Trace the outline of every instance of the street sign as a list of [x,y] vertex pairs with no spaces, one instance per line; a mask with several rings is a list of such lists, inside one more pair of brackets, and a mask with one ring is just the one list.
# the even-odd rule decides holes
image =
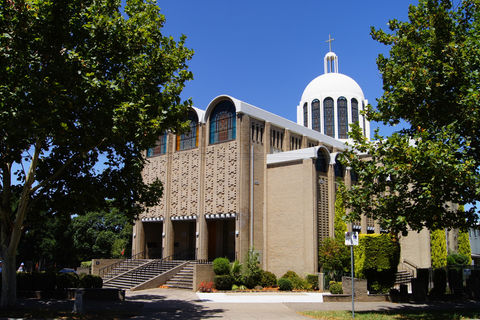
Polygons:
[[359,245],[358,234],[358,232],[345,232],[345,245],[348,246],[355,246]]

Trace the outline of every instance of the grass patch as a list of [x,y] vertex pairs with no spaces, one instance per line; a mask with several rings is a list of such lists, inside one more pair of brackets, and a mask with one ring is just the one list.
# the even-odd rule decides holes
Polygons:
[[[456,310],[451,312],[441,311],[426,311],[422,310],[416,311],[404,311],[399,310],[397,311],[381,312],[361,311],[355,312],[355,319],[364,320],[410,320],[457,320],[476,319],[480,318],[480,311]],[[307,311],[303,312],[300,312],[300,314],[316,319],[327,320],[343,320],[352,319],[351,311]]]

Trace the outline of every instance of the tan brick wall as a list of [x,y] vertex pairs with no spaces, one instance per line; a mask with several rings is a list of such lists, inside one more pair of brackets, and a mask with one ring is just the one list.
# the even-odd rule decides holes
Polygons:
[[302,276],[306,273],[315,273],[317,255],[315,251],[315,245],[314,196],[314,177],[312,168],[313,164],[311,159],[279,166],[275,166],[267,168],[267,180],[268,186],[266,235],[267,239],[266,269],[280,276],[288,270],[293,270]]

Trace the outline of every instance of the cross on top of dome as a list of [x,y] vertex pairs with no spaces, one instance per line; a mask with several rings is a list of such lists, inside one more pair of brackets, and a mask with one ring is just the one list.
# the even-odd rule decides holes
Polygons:
[[329,35],[329,39],[324,42],[328,42],[329,44],[329,52],[330,52],[332,51],[331,46],[332,41],[336,40],[333,38],[332,39],[330,33]]

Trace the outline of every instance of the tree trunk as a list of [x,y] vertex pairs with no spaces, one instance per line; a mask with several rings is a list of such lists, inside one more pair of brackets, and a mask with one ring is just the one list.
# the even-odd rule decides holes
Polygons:
[[13,254],[6,250],[3,256],[3,263],[1,277],[2,275],[2,289],[1,294],[0,309],[6,309],[11,307],[15,305],[16,301],[16,293],[17,289],[16,284],[16,251],[13,252]]

